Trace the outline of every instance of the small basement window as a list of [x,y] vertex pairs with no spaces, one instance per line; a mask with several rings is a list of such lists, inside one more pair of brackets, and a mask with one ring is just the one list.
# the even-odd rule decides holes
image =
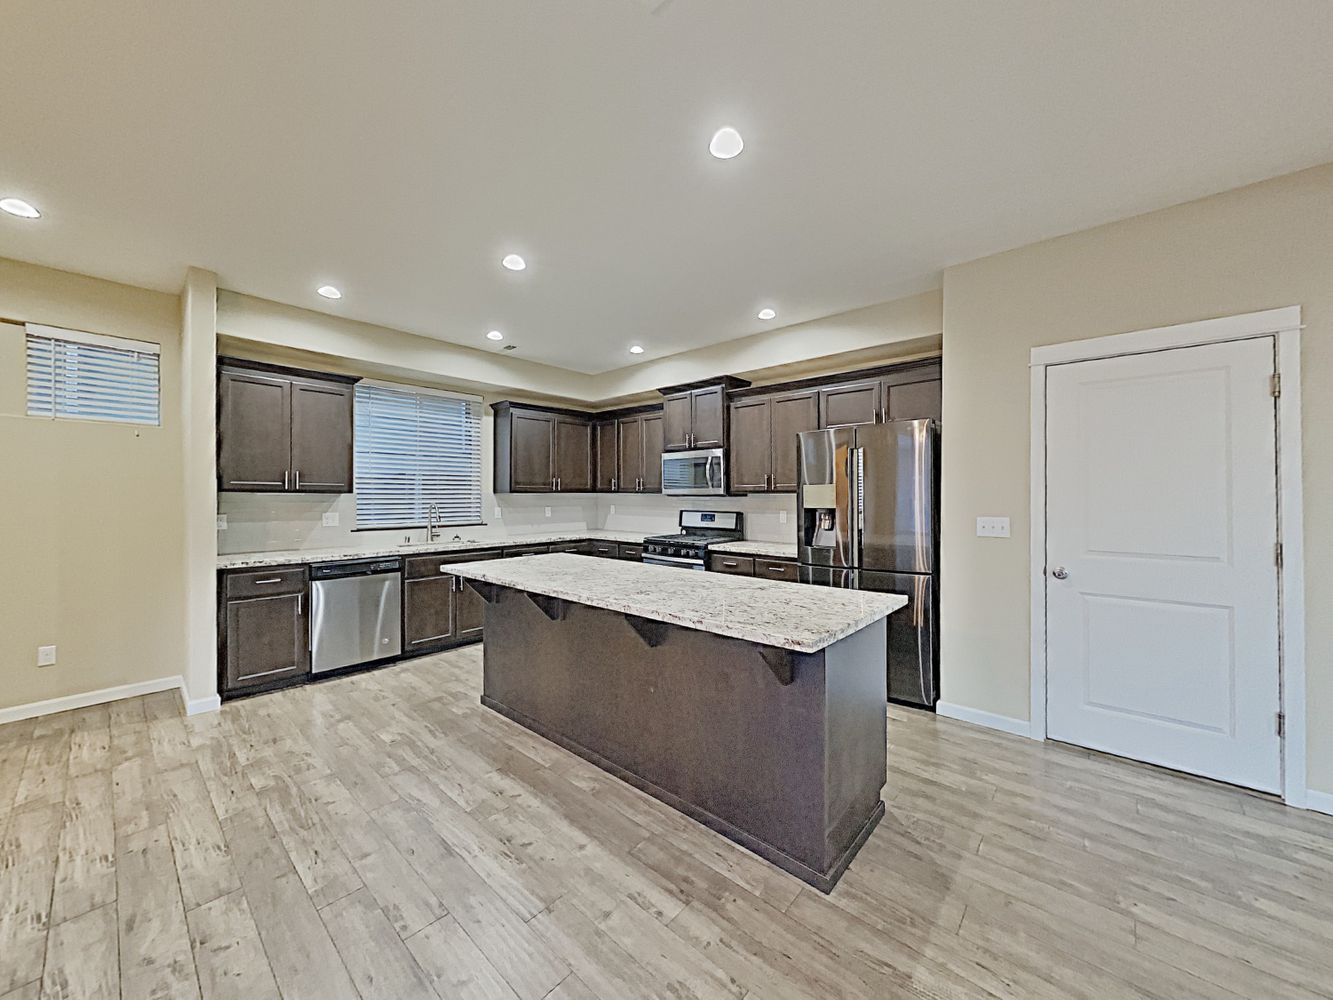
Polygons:
[[42,418],[102,421],[160,426],[160,345],[26,323],[26,360],[27,416]]
[[382,529],[424,526],[430,506],[436,505],[444,525],[478,524],[481,520],[482,504],[481,463],[481,397],[430,389],[362,380],[355,387],[354,483],[358,529]]

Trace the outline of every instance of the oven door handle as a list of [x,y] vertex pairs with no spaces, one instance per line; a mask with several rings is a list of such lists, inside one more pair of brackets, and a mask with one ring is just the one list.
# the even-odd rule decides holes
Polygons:
[[659,562],[669,564],[680,564],[698,566],[702,567],[704,563],[703,559],[698,559],[652,554],[646,554],[642,557],[642,561],[646,563],[654,563]]

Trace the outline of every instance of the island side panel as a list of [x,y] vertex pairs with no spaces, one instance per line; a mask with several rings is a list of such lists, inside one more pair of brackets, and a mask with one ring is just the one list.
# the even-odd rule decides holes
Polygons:
[[827,811],[826,821],[828,853],[824,860],[825,869],[839,874],[883,814],[882,794],[887,778],[887,651],[886,620],[879,620],[825,649],[825,676],[827,747]]
[[[498,588],[487,610],[483,687],[485,703],[545,735],[592,754],[647,783],[649,792],[686,811],[744,844],[805,879],[822,872],[826,856],[826,704],[822,653],[794,655],[794,682],[783,686],[753,644],[661,623],[649,627],[651,646],[620,613],[570,603],[563,606],[563,619],[553,621],[522,592]],[[791,865],[761,849],[764,844],[797,864]],[[734,836],[734,830],[751,836],[759,845]]]

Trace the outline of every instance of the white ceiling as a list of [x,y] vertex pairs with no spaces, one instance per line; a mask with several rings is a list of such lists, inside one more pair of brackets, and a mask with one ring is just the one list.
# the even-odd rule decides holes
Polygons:
[[[7,0],[0,18],[0,194],[27,197],[46,213],[36,224],[0,216],[0,254],[175,292],[188,264],[214,269],[226,288],[490,350],[485,331],[500,328],[521,357],[594,373],[933,287],[943,266],[1333,159],[1333,5],[1324,0],[912,1],[801,0],[399,0],[390,4],[333,0],[73,3]],[[747,149],[731,162],[711,159],[707,140],[724,123],[741,129]],[[531,266],[519,275],[498,267],[505,252],[521,252]],[[338,304],[313,294],[326,281],[345,290]],[[767,303],[780,311],[774,324],[754,318]]]

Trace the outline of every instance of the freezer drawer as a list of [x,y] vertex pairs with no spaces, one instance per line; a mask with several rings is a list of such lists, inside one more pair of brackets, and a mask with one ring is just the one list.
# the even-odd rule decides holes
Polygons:
[[316,580],[311,584],[311,670],[315,673],[402,655],[401,575],[395,572],[370,575]]

